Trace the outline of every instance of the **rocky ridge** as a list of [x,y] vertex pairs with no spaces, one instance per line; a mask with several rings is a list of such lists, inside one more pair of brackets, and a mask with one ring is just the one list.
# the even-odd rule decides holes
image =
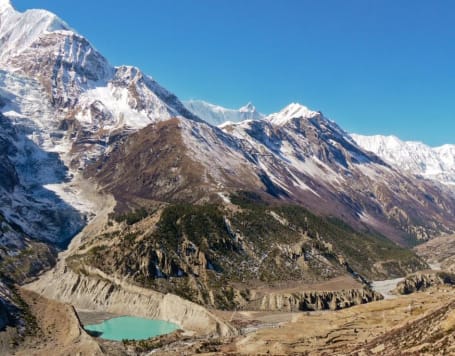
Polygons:
[[277,283],[284,283],[295,286],[328,280],[340,276],[349,275],[363,284],[368,280],[401,275],[427,267],[424,262],[405,249],[401,248],[384,238],[358,233],[341,223],[318,217],[298,206],[280,206],[252,200],[246,196],[230,196],[232,203],[228,209],[222,205],[206,204],[195,205],[178,203],[155,207],[148,211],[144,209],[114,217],[99,231],[82,238],[66,259],[67,268],[83,276],[87,270],[94,267],[108,275],[126,279],[133,284],[165,293],[173,293],[202,305],[229,310],[248,307],[250,301],[259,298],[254,291],[257,287]]
[[300,292],[295,292],[287,294],[279,293],[270,293],[254,301],[248,303],[245,310],[274,311],[290,312],[305,311],[337,310],[351,307],[355,305],[363,304],[384,299],[381,295],[369,289],[363,288],[355,289],[332,291],[313,291],[307,290]]

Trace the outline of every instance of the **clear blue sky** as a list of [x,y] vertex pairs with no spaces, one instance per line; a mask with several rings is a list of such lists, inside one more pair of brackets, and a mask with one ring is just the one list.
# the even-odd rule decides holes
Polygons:
[[315,109],[322,111],[348,131],[366,134],[394,134],[404,139],[420,140],[432,145],[455,142],[455,1],[447,0],[196,0],[12,0],[17,9],[45,8],[56,13],[87,38],[115,65],[126,64],[136,65],[183,99],[197,98],[234,108],[251,101],[264,113],[276,112],[293,100]]

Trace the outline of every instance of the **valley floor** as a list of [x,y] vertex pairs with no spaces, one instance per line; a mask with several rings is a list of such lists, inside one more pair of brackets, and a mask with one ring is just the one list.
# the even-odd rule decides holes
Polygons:
[[[209,355],[401,355],[446,355],[455,354],[455,288],[447,287],[391,299],[374,302],[338,311],[297,313],[238,312],[232,321],[237,324],[242,322],[252,324],[255,319],[257,327],[244,328],[244,333],[236,338],[211,343],[195,342],[185,346],[180,345],[161,350],[153,354],[160,355],[190,354],[197,353]],[[226,319],[230,321],[232,314],[224,313]]]

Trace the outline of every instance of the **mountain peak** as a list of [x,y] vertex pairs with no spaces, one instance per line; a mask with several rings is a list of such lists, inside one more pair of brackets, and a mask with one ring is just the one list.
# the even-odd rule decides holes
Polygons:
[[35,43],[45,34],[60,31],[72,31],[68,25],[54,14],[48,11],[44,10],[31,9],[24,12],[19,12],[14,9],[9,0],[0,0],[0,13],[1,17],[0,36],[3,39],[0,42],[0,62],[4,65],[12,59],[31,47],[33,43]]
[[250,102],[247,103],[247,104],[239,109],[240,112],[254,112],[256,111],[256,107]]
[[271,115],[267,118],[271,123],[277,125],[282,125],[286,124],[290,120],[296,118],[312,118],[320,114],[319,112],[311,110],[307,107],[301,104],[297,103],[291,103],[279,112]]

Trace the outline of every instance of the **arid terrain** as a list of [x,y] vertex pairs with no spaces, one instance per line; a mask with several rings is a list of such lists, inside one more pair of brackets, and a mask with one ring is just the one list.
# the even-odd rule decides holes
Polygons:
[[[451,311],[455,303],[455,295],[453,289],[441,289],[388,300],[370,303],[335,312],[324,312],[304,313],[293,316],[290,322],[281,324],[274,328],[265,328],[240,337],[221,350],[227,352],[246,354],[309,354],[313,355],[324,354],[330,355],[337,354],[361,354],[370,353],[394,355],[392,354],[419,352],[423,354],[425,350],[430,354],[436,351],[447,354],[454,351],[450,341],[443,345],[444,340],[453,340],[454,315]],[[441,350],[437,349],[434,343],[441,341]]]
[[[442,285],[408,295],[398,295],[392,299],[382,300],[335,311],[295,312],[245,311],[213,311],[218,317],[238,328],[240,335],[235,337],[210,338],[204,337],[191,337],[182,333],[156,339],[150,344],[158,347],[153,354],[160,355],[189,355],[194,354],[227,355],[397,355],[405,354],[424,355],[448,355],[455,352],[455,288],[448,285]],[[122,342],[109,342],[93,338],[83,331],[74,309],[70,306],[48,300],[31,292],[22,290],[21,295],[31,307],[30,311],[37,321],[37,330],[35,336],[28,336],[14,354],[19,355],[72,355],[78,353],[82,355],[124,355],[147,354],[152,351],[153,347],[144,352],[136,353],[134,346],[126,347]],[[80,313],[83,322],[96,322],[112,316],[112,314],[94,313],[85,311]],[[326,287],[320,284],[321,290]]]

